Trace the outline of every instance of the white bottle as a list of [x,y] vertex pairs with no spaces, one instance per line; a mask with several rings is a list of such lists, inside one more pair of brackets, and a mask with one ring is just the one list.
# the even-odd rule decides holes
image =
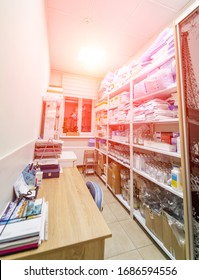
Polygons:
[[181,168],[178,166],[176,166],[174,165],[171,171],[171,186],[175,189],[179,191],[182,191],[182,185],[181,172]]
[[136,169],[141,170],[141,159],[139,154],[137,154],[136,159]]
[[43,173],[40,168],[38,164],[37,164],[36,168],[35,177],[35,186],[37,187],[41,186],[42,183]]
[[179,153],[181,153],[180,141],[180,137],[181,136],[177,137],[177,153],[181,154]]

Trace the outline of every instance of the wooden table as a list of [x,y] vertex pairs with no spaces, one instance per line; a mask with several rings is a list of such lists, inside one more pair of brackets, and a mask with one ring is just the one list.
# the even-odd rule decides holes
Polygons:
[[38,195],[38,197],[44,197],[49,206],[48,223],[48,241],[43,241],[39,248],[10,255],[4,257],[1,259],[21,259],[56,260],[64,260],[85,259],[89,260],[100,259],[104,259],[104,253],[105,239],[112,236],[110,231],[100,211],[99,211],[80,174],[76,167],[68,167],[63,169],[63,172],[59,178],[43,179]]

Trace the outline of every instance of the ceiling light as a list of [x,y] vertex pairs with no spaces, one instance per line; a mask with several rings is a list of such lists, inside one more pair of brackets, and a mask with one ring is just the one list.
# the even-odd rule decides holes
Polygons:
[[92,19],[88,17],[87,17],[83,19],[83,22],[87,24],[88,24],[92,23]]
[[89,65],[95,65],[100,64],[104,61],[103,60],[105,54],[104,51],[98,48],[84,47],[82,47],[79,54],[78,58],[80,61],[85,63]]

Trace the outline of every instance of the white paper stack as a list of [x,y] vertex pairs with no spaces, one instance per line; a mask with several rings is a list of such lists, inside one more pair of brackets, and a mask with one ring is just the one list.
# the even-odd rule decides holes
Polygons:
[[0,255],[4,255],[26,250],[29,249],[37,248],[44,239],[44,227],[46,216],[46,204],[43,199],[37,199],[34,201],[29,201],[23,198],[14,202],[10,202],[1,216],[0,221]]

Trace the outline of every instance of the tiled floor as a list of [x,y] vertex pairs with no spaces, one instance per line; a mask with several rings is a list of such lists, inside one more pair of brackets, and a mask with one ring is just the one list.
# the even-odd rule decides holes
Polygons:
[[110,229],[112,233],[112,238],[106,239],[105,248],[105,259],[112,260],[164,260],[168,259],[167,257],[161,250],[145,232],[139,224],[133,219],[132,219],[128,213],[109,190],[105,186],[98,176],[91,175],[85,176],[81,175],[85,181],[94,181],[98,183],[102,188],[103,192],[103,209],[102,214]]

